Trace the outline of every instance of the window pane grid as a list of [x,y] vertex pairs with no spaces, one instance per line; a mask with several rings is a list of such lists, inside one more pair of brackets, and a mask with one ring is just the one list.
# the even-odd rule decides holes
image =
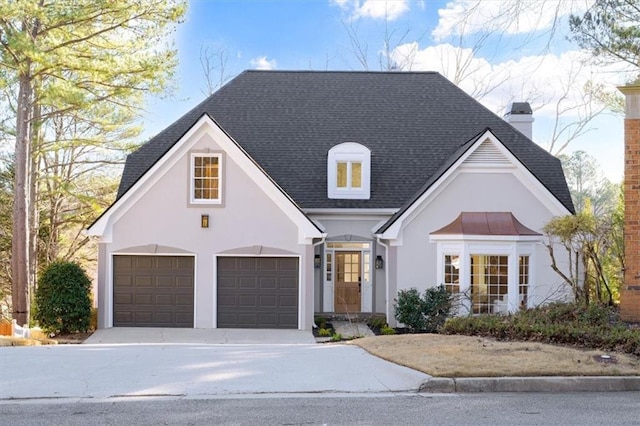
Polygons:
[[526,308],[528,305],[528,297],[529,275],[529,256],[519,256],[519,303],[521,308]]
[[459,294],[459,266],[460,264],[458,255],[445,255],[444,266],[444,285],[446,290],[451,294]]
[[193,196],[194,200],[219,200],[219,158],[216,156],[195,156],[193,160]]
[[508,256],[471,255],[471,285],[473,313],[492,313],[496,301],[501,302],[505,302],[508,291]]

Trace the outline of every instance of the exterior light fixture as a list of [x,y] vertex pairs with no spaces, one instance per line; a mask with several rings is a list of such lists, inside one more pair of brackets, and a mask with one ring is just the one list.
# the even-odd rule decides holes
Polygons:
[[318,254],[317,253],[314,257],[314,268],[318,269],[319,268],[321,267],[321,256]]
[[383,269],[384,265],[384,263],[383,259],[381,255],[377,255],[375,261],[375,268],[378,269]]
[[209,228],[209,215],[207,214],[202,214],[201,217],[201,228]]

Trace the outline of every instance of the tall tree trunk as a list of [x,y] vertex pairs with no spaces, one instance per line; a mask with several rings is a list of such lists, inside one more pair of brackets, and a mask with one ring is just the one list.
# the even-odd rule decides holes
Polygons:
[[30,313],[29,280],[30,252],[29,248],[30,244],[29,230],[30,172],[31,159],[29,145],[33,94],[31,84],[31,79],[28,73],[22,73],[19,78],[19,89],[17,107],[17,118],[15,150],[15,168],[12,243],[12,295],[13,317],[19,324],[28,324]]
[[[30,160],[31,167],[30,171],[29,217],[29,265],[30,287],[31,297],[35,294],[39,261],[38,251],[39,239],[40,216],[39,207],[39,192],[38,187],[40,168],[40,159],[43,139],[41,121],[41,112],[42,107],[35,101],[32,110],[33,108],[33,114],[31,122],[30,153]],[[34,97],[37,97],[38,88],[33,85]]]

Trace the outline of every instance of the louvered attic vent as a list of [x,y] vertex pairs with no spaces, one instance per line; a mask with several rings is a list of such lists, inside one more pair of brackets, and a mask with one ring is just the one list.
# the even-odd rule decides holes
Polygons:
[[486,140],[464,161],[464,165],[479,166],[477,165],[506,166],[511,165],[511,163],[490,140]]

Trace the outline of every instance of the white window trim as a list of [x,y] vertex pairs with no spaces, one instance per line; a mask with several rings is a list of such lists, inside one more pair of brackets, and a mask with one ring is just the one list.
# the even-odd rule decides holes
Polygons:
[[[528,241],[517,241],[504,239],[503,241],[488,240],[480,241],[463,241],[455,239],[438,239],[437,244],[437,257],[438,261],[436,266],[437,276],[437,282],[444,284],[444,255],[458,255],[460,260],[459,273],[459,292],[464,293],[470,291],[471,284],[470,255],[497,255],[508,256],[508,302],[507,307],[509,313],[517,312],[520,306],[519,301],[519,256],[529,256],[528,307],[534,306],[533,300],[535,296],[536,278],[535,274],[536,268],[535,243]],[[460,314],[467,313],[472,309],[470,300],[462,299]]]
[[[189,173],[189,200],[190,204],[199,205],[221,205],[223,198],[223,157],[222,153],[200,153],[196,152],[190,154]],[[195,158],[203,157],[218,158],[218,197],[215,199],[199,199],[194,197],[195,187]]]
[[[370,199],[371,153],[369,149],[363,145],[351,142],[345,142],[337,145],[331,148],[328,153],[327,168],[327,184],[328,198],[333,199]],[[348,176],[346,188],[338,188],[337,183],[337,166],[339,162],[344,162],[348,163],[347,170]],[[351,163],[361,163],[361,188],[356,188],[351,187]]]

